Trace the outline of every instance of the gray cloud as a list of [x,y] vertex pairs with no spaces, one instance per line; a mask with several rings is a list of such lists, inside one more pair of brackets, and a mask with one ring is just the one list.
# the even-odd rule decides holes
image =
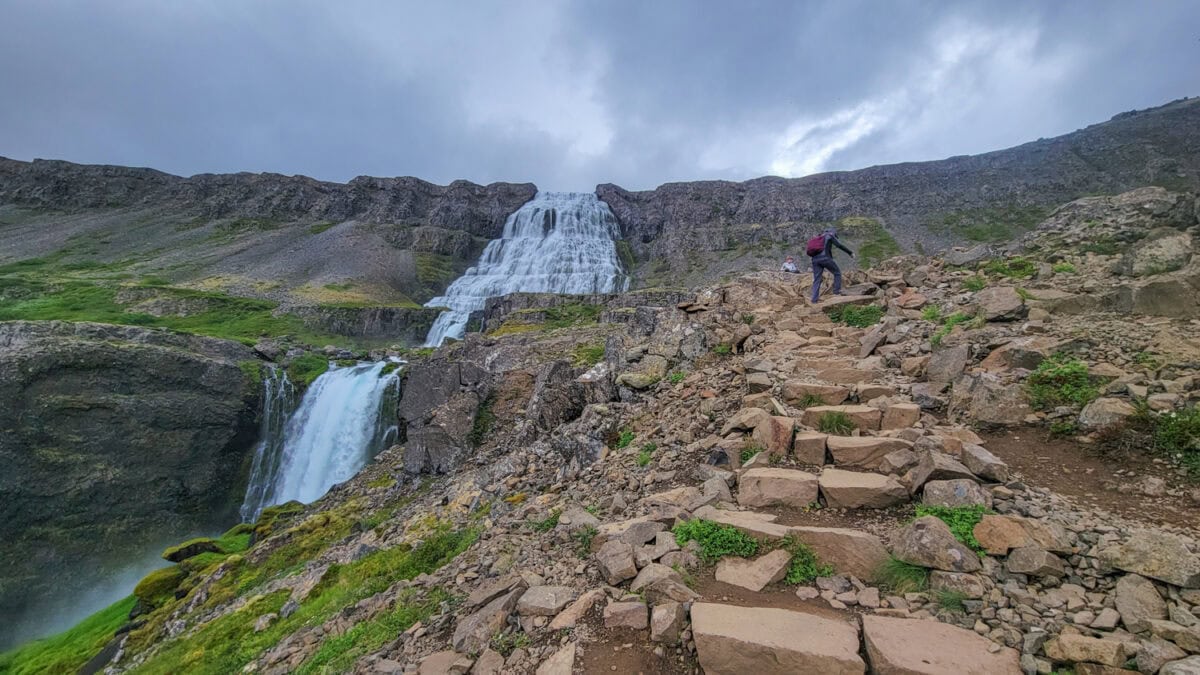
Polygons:
[[5,26],[0,46],[0,155],[149,166],[175,173],[269,171],[343,181],[355,175],[415,175],[431,180],[530,180],[550,189],[587,189],[601,181],[642,189],[670,180],[791,175],[985,151],[1069,131],[1128,109],[1151,106],[1200,91],[1200,4],[1187,0],[1146,3],[975,3],[778,0],[452,3],[225,1],[178,3],[127,0],[104,3],[10,0],[0,4]]

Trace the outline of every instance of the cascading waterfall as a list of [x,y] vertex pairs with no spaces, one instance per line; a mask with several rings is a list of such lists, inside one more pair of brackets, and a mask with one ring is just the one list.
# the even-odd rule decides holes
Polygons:
[[264,428],[264,435],[255,456],[250,483],[241,515],[248,522],[256,519],[264,507],[293,500],[309,503],[320,498],[333,486],[352,477],[373,457],[397,436],[395,408],[399,395],[400,379],[397,371],[383,372],[388,363],[376,362],[344,367],[332,367],[309,386],[296,409],[280,430]]
[[535,292],[569,294],[609,293],[623,291],[628,282],[616,251],[616,240],[620,238],[619,224],[608,205],[592,193],[568,193],[541,192],[507,218],[501,238],[489,242],[478,263],[450,285],[445,294],[426,303],[427,307],[446,307],[450,310],[440,314],[428,334],[425,346],[436,347],[446,338],[461,339],[471,312],[482,309],[487,299],[515,292]]
[[288,378],[285,369],[270,366],[264,380],[263,406],[259,437],[260,441],[256,447],[245,498],[240,510],[242,520],[248,522],[255,520],[266,505],[267,496],[278,470],[278,462],[282,455],[285,424],[295,408],[295,388]]

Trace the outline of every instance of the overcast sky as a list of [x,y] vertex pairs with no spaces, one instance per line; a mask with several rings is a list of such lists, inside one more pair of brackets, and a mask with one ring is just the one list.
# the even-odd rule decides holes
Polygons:
[[173,173],[268,171],[342,181],[357,175],[414,175],[430,180],[533,181],[545,189],[589,190],[602,181],[640,189],[675,180],[792,175],[988,151],[1070,131],[1127,110],[1200,94],[1200,0],[1128,2],[1004,2],[667,0],[343,2],[283,0],[141,1],[0,0],[0,155],[21,159],[43,158],[152,167]]

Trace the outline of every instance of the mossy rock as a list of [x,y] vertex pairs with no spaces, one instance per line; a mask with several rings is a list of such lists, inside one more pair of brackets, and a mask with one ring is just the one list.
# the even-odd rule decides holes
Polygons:
[[263,510],[253,527],[255,541],[260,541],[274,532],[278,521],[288,519],[288,517],[303,513],[305,506],[297,501],[290,501],[283,504],[268,507]]
[[145,606],[157,607],[174,598],[176,589],[187,575],[185,571],[179,567],[173,565],[152,572],[145,576],[135,587],[134,594]]
[[162,557],[166,560],[177,563],[192,557],[205,553],[222,553],[221,547],[215,539],[208,537],[203,537],[190,540],[163,550]]

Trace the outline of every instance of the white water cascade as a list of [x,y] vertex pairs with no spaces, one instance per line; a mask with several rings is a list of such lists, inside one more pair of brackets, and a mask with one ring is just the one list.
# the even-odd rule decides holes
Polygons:
[[[333,486],[352,477],[396,436],[395,406],[399,395],[399,374],[395,371],[384,373],[385,361],[344,367],[333,366],[309,386],[295,411],[281,428],[269,428],[265,419],[262,439],[256,451],[246,498],[241,511],[244,521],[253,522],[265,507],[293,500],[309,503],[320,498]],[[264,417],[268,417],[269,403],[264,408]]]
[[617,254],[616,240],[620,238],[620,227],[610,208],[593,193],[570,193],[540,192],[506,219],[501,238],[489,242],[478,263],[450,285],[444,295],[430,300],[425,306],[450,308],[438,316],[427,337],[425,347],[436,347],[446,338],[462,339],[471,312],[482,309],[487,299],[515,292],[534,292],[568,294],[610,293],[624,291],[628,281]]

